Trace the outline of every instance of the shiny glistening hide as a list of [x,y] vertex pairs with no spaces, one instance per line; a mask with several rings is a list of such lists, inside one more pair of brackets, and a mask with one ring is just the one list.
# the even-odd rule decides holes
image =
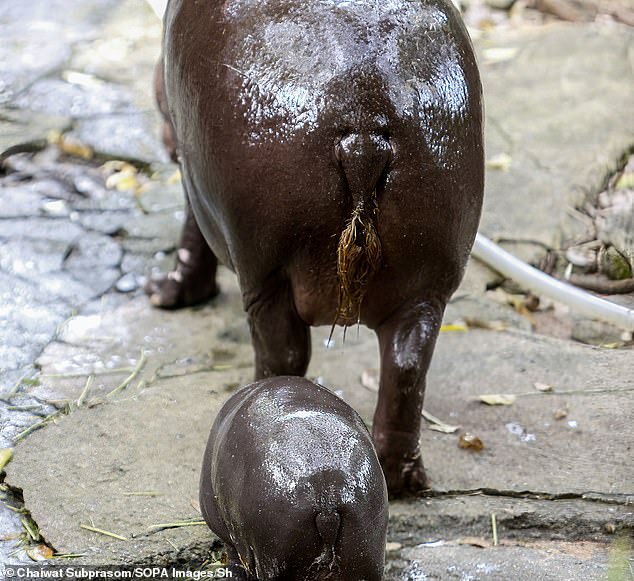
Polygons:
[[200,485],[200,506],[207,525],[225,542],[233,573],[246,579],[302,581],[380,581],[383,572],[388,513],[387,488],[370,436],[361,419],[352,408],[325,388],[300,377],[277,377],[259,381],[238,391],[222,407],[212,427],[204,457]]
[[167,124],[166,134],[176,145],[189,206],[175,269],[164,280],[151,283],[149,289],[154,304],[171,309],[205,300],[216,293],[215,272],[218,259],[237,273],[255,351],[256,378],[278,375],[304,375],[310,358],[310,325],[365,324],[377,333],[381,360],[380,389],[372,436],[392,495],[417,494],[428,486],[418,443],[426,375],[446,303],[461,280],[478,225],[483,195],[483,161],[481,88],[473,50],[465,28],[450,0],[171,0],[166,11],[163,61],[157,77]]

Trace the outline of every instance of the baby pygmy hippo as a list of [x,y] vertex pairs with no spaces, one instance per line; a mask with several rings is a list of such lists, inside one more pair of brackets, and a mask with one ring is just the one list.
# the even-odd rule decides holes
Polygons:
[[200,485],[201,511],[208,525],[226,544],[229,561],[245,579],[288,581],[381,581],[383,573],[388,515],[388,503],[386,483],[368,431],[357,413],[341,399],[325,388],[300,377],[281,376],[258,381],[241,389],[224,404],[213,425],[204,456]]

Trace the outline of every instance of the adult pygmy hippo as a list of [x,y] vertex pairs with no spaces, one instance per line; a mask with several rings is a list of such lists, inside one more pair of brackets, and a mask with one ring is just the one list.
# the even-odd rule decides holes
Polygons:
[[310,358],[310,325],[364,324],[377,332],[381,359],[380,390],[373,426],[374,441],[392,494],[416,494],[427,486],[418,443],[426,375],[445,306],[461,279],[479,221],[483,190],[483,158],[481,86],[472,47],[464,26],[450,0],[170,0],[166,13],[163,51],[166,100],[173,128],[166,132],[175,139],[189,205],[175,270],[150,288],[153,303],[167,308],[190,304],[214,296],[217,258],[237,273],[255,351],[256,378],[278,375],[304,375]]
[[230,563],[240,563],[250,579],[285,581],[379,581],[383,573],[388,513],[387,489],[370,436],[362,420],[350,406],[326,389],[300,377],[277,377],[258,381],[240,390],[225,403],[214,422],[204,456],[200,485],[200,503],[203,516],[209,527],[226,543]]

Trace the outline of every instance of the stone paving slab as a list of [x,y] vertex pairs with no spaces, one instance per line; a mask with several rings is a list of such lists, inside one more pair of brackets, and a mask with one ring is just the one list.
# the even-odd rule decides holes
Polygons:
[[[552,546],[537,549],[519,546],[500,546],[493,549],[485,549],[457,544],[411,548],[402,552],[402,556],[409,563],[399,571],[400,578],[415,581],[430,581],[469,580],[506,581],[517,579],[531,579],[535,581],[597,581],[605,579],[607,567],[607,551],[600,547],[595,547],[594,551],[586,550],[585,554],[568,554]],[[456,559],[458,553],[460,558]]]
[[[220,404],[236,386],[249,382],[252,372],[247,334],[234,328],[236,321],[222,317],[221,313],[240,311],[236,283],[225,270],[222,285],[228,291],[220,305],[163,314],[133,303],[109,313],[91,327],[77,323],[78,330],[68,332],[69,344],[60,343],[61,352],[51,346],[40,359],[43,370],[39,396],[78,398],[85,384],[85,375],[100,360],[102,369],[119,362],[145,339],[148,361],[129,388],[111,401],[105,394],[121,383],[121,375],[99,377],[84,406],[32,435],[16,448],[15,459],[8,468],[8,481],[23,490],[25,502],[49,543],[60,551],[86,554],[86,563],[150,561],[157,555],[174,562],[180,552],[199,551],[212,539],[207,531],[147,533],[151,525],[197,518],[196,503],[199,464],[209,428]],[[408,529],[426,537],[433,531],[466,531],[474,522],[487,525],[490,511],[509,512],[508,502],[524,506],[518,512],[541,513],[560,523],[564,516],[520,498],[524,494],[581,497],[592,492],[606,502],[563,512],[601,537],[602,526],[617,522],[619,527],[634,527],[633,495],[634,468],[627,460],[631,443],[631,405],[634,380],[625,373],[632,355],[539,337],[515,330],[500,332],[477,330],[441,335],[430,374],[426,408],[436,416],[477,434],[486,445],[482,454],[459,449],[457,435],[424,430],[421,441],[434,491],[468,495],[481,487],[497,491],[502,499],[481,501],[455,512],[458,526],[442,527],[448,520],[429,516],[448,513],[438,498],[408,506],[406,518],[394,504],[391,524],[394,530],[407,518]],[[369,421],[376,394],[360,385],[360,372],[376,364],[375,338],[368,331],[351,332],[343,348],[337,336],[335,349],[324,348],[325,328],[314,334],[314,356],[309,373],[339,393]],[[529,393],[510,406],[490,407],[472,400],[474,395],[492,393]],[[80,529],[79,524],[89,524],[133,539],[128,544]],[[75,368],[59,367],[68,357],[62,350],[85,354]],[[538,394],[534,382],[553,383],[558,394]],[[80,376],[59,382],[54,373],[71,371]],[[126,496],[126,492],[159,492],[159,496]],[[556,409],[567,408],[566,419],[553,419]],[[527,528],[545,528],[534,515]],[[189,330],[185,336],[174,332],[183,325]]]
[[[634,73],[631,64],[634,29],[624,26],[576,26],[553,24],[543,28],[522,30],[496,30],[477,41],[484,92],[486,116],[486,150],[489,161],[504,153],[510,157],[510,168],[487,171],[485,203],[480,230],[490,237],[534,242],[558,249],[563,241],[587,234],[587,226],[573,210],[582,207],[597,194],[626,151],[634,145],[634,118],[631,108]],[[544,249],[516,246],[514,252],[532,260]],[[507,51],[500,61],[500,51]]]

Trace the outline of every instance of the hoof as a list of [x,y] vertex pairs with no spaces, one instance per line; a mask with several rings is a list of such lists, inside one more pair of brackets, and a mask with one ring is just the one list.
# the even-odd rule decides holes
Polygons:
[[398,498],[415,497],[420,496],[429,489],[429,486],[424,468],[419,458],[414,460],[400,462],[397,466],[383,467],[387,485],[389,498],[393,499]]
[[145,285],[144,289],[154,307],[165,309],[177,309],[197,305],[205,302],[215,297],[219,292],[217,285],[213,279],[204,283],[196,281],[195,285],[192,281],[187,281],[178,269],[167,274],[155,279],[150,279]]
[[390,498],[398,498],[419,496],[429,489],[428,482],[420,454],[418,434],[375,430],[374,438],[377,454],[383,470]]

